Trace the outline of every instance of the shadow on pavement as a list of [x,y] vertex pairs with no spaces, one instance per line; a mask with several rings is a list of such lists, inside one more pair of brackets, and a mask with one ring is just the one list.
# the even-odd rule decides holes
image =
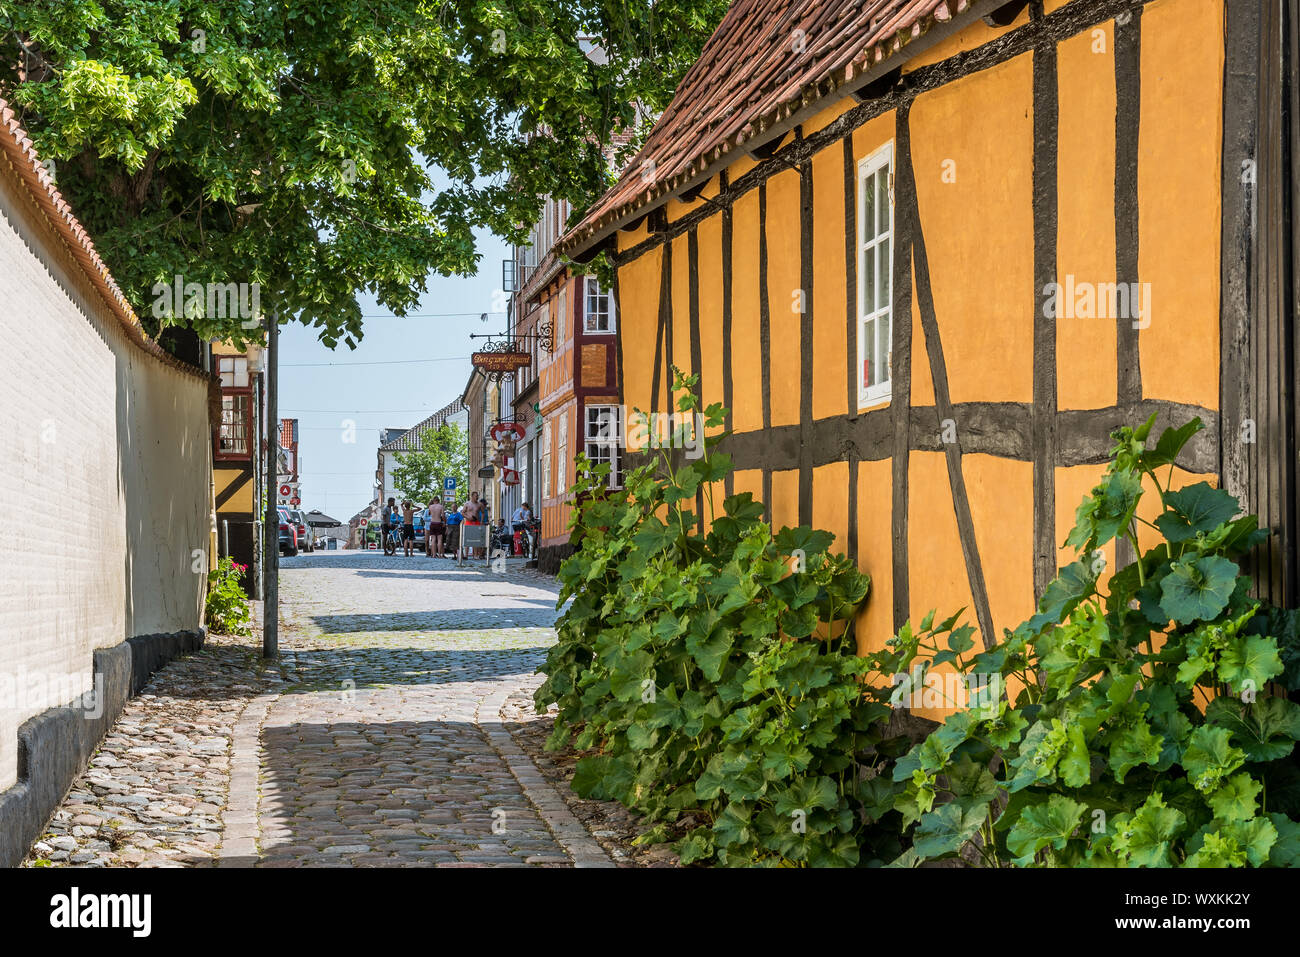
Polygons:
[[549,604],[542,607],[516,607],[464,608],[367,614],[314,615],[310,618],[326,635],[365,632],[390,632],[438,630],[447,631],[482,631],[530,627],[547,628],[554,624],[558,614]]
[[[467,720],[382,720],[393,701],[358,693],[351,702],[288,701],[273,711],[262,731],[264,762],[260,817],[260,867],[338,866],[504,866],[534,864],[569,866],[570,862],[480,728]],[[378,722],[358,720],[358,712],[376,710]],[[311,720],[291,720],[299,709]]]

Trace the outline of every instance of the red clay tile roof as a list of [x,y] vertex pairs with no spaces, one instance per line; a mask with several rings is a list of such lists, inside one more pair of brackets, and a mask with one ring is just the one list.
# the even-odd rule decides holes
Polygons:
[[56,232],[64,241],[75,260],[123,328],[130,340],[151,356],[179,370],[210,381],[209,374],[169,354],[146,333],[128,301],[98,254],[89,236],[55,186],[46,167],[38,158],[32,143],[7,102],[0,97],[0,151]]
[[673,101],[657,121],[642,150],[626,167],[619,182],[589,209],[582,220],[559,241],[559,250],[570,255],[649,203],[671,196],[726,154],[757,137],[798,110],[868,72],[938,23],[948,21],[971,8],[972,0],[735,0],[697,60],[678,85]]

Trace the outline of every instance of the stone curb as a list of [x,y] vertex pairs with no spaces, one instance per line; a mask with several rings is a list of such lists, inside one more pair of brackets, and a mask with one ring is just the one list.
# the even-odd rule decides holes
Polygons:
[[261,750],[260,741],[261,727],[272,705],[280,696],[279,692],[259,694],[244,708],[233,729],[227,803],[221,815],[222,839],[218,854],[218,867],[253,866],[258,860],[258,839],[260,834],[258,815]]
[[508,698],[518,688],[503,680],[480,701],[475,711],[474,720],[517,780],[525,796],[533,805],[556,840],[573,861],[575,867],[613,868],[617,866],[606,851],[572,812],[568,805],[517,743],[501,721],[501,712]]

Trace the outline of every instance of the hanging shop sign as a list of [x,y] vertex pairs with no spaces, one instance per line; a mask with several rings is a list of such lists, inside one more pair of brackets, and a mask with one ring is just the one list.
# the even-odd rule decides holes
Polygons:
[[512,486],[520,484],[520,476],[518,471],[505,467],[502,471],[502,483],[508,486]]
[[531,354],[527,352],[513,351],[485,352],[472,353],[472,365],[485,373],[496,374],[512,373],[531,365]]
[[517,422],[497,422],[490,427],[489,434],[494,441],[501,442],[505,441],[508,437],[516,441],[523,439],[526,431],[524,426]]

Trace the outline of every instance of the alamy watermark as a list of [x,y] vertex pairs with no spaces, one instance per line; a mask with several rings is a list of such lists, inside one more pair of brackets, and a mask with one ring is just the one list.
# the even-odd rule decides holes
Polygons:
[[46,672],[25,670],[18,672],[0,672],[0,712],[9,712],[25,717],[52,708],[70,705],[83,712],[84,717],[93,721],[104,714],[104,674],[96,672]]
[[983,717],[995,717],[1003,694],[1003,676],[999,673],[982,673],[932,672],[919,665],[910,672],[896,673],[892,679],[893,691],[890,698],[890,705],[895,708],[922,709],[968,709]]
[[697,459],[703,456],[705,449],[705,420],[703,414],[686,412],[646,412],[635,410],[629,413],[625,405],[610,407],[588,431],[587,440],[589,444],[640,451],[646,449],[681,449],[687,459]]
[[1046,318],[1130,320],[1134,329],[1147,329],[1151,323],[1151,282],[1111,282],[1097,283],[1076,280],[1072,274],[1067,274],[1062,283],[1052,282],[1043,287],[1043,313]]
[[253,328],[260,320],[260,283],[186,282],[181,275],[175,275],[170,283],[158,282],[150,289],[154,297],[152,315],[157,319],[178,317],[218,319],[238,318],[246,328]]

